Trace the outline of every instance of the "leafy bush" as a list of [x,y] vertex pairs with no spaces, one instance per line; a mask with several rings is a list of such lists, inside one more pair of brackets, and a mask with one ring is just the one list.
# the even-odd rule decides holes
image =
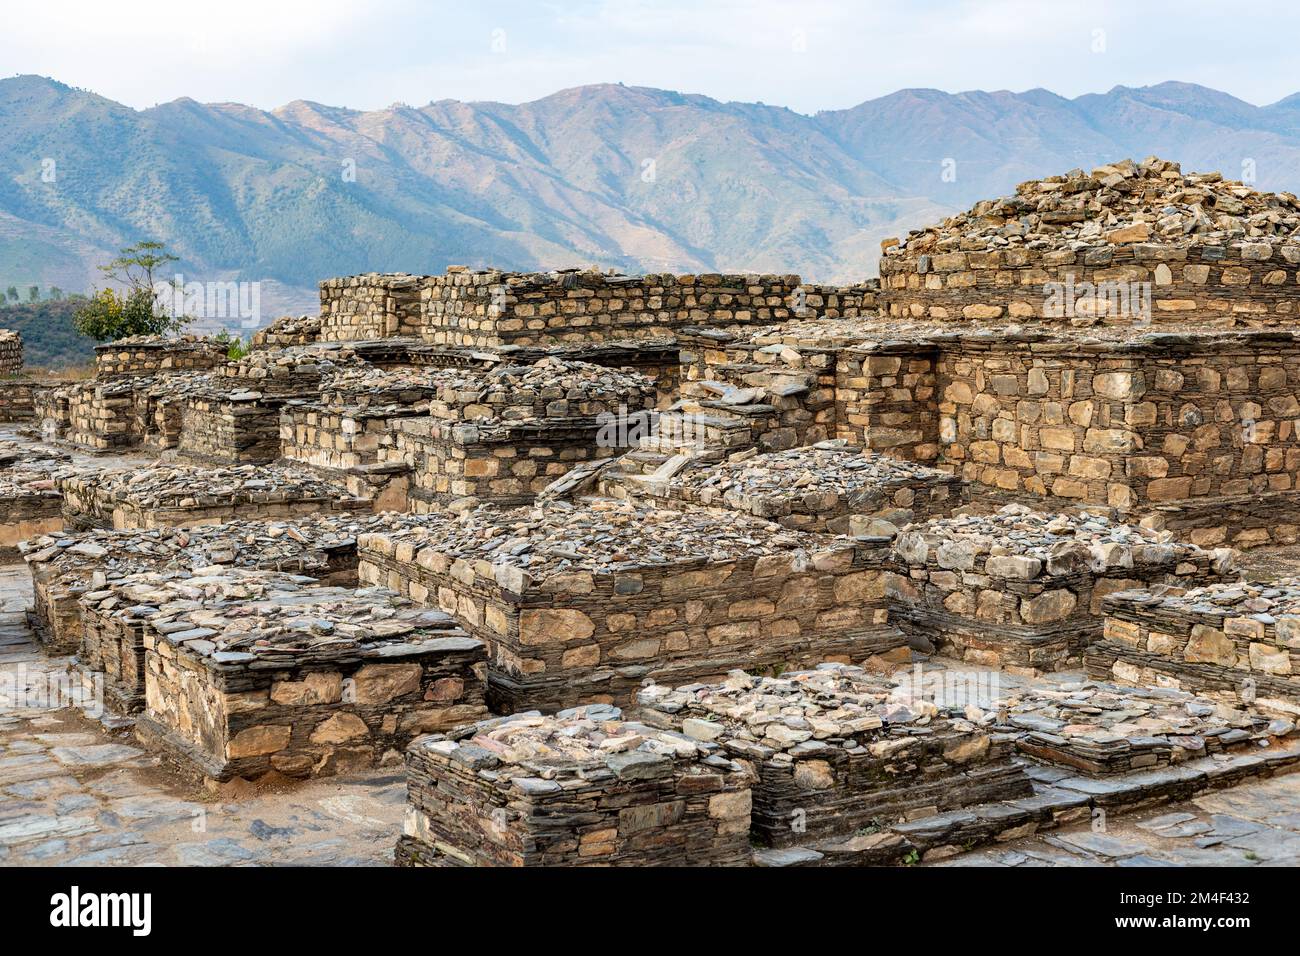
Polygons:
[[154,295],[150,289],[139,288],[122,295],[111,289],[98,290],[74,315],[73,324],[78,332],[99,342],[139,335],[163,335],[180,331],[189,320],[182,317],[178,318],[156,312]]

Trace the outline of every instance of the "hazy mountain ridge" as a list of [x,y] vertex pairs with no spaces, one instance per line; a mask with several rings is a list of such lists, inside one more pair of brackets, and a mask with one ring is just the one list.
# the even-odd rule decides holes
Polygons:
[[[176,270],[198,280],[261,280],[263,316],[311,307],[319,277],[372,270],[439,271],[451,262],[525,269],[598,263],[631,271],[794,271],[813,281],[850,281],[874,273],[880,238],[935,220],[982,197],[1004,194],[1025,179],[1151,152],[1237,179],[1252,160],[1259,189],[1300,187],[1300,94],[1261,108],[1208,88],[1176,82],[1065,99],[1046,90],[948,93],[907,89],[847,109],[806,116],[784,108],[622,85],[583,86],[520,105],[442,101],[363,112],[299,100],[269,112],[237,104],[204,104],[185,98],[140,111],[41,77],[0,80],[0,282],[84,289],[98,278],[93,267],[122,245],[146,237],[161,239],[183,257]],[[41,177],[53,159],[55,182]]]

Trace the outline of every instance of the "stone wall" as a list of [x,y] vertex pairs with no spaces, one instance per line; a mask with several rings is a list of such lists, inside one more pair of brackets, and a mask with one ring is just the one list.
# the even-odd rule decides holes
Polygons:
[[1085,649],[1102,635],[1102,598],[1115,591],[1157,584],[1194,585],[1234,577],[1230,552],[1214,552],[1168,540],[1169,536],[1117,526],[1100,517],[1050,516],[1011,504],[995,515],[940,519],[904,530],[895,543],[895,552],[910,579],[893,610],[892,619],[916,642],[929,647],[944,647],[963,660],[1020,672],[1053,671],[1080,664]]
[[438,419],[424,417],[390,420],[387,433],[380,438],[378,459],[381,464],[409,466],[408,508],[420,513],[439,512],[455,500],[468,498],[505,504],[519,504],[531,501],[546,487],[580,463],[607,457],[613,452],[598,446],[601,427],[593,422],[524,422],[516,424],[488,421],[459,424]]
[[1147,336],[1132,342],[1088,342],[1044,341],[1031,336],[963,336],[958,344],[939,353],[941,467],[952,468],[969,480],[1008,492],[1051,496],[1132,511],[1189,499],[1240,496],[1295,488],[1300,451],[1291,414],[1297,412],[1296,341],[1289,333],[1251,336]]
[[369,339],[418,334],[421,327],[421,286],[430,278],[405,274],[371,274],[328,279],[320,282],[320,311],[318,340],[327,342]]
[[420,739],[407,751],[408,809],[404,835],[395,851],[399,866],[748,866],[751,774],[737,762],[710,756],[710,748],[621,719],[618,709],[593,707],[550,717],[519,715],[481,723],[450,738],[439,736]]
[[211,368],[224,364],[227,360],[227,344],[211,339],[189,336],[175,338],[143,336],[124,339],[96,346],[96,379],[103,380],[114,377],[126,377]]
[[0,329],[0,376],[17,376],[23,368],[23,346],[21,333],[14,330]]
[[[891,317],[945,321],[1016,322],[1075,319],[1137,325],[1170,321],[1201,325],[1284,325],[1295,319],[1300,277],[1300,245],[1249,241],[1229,244],[1178,246],[1150,243],[1091,245],[1076,249],[955,251],[881,256],[880,265],[883,304]],[[1149,283],[1149,315],[1117,302],[1119,297],[1093,291],[1103,283],[1123,283],[1122,289]],[[1053,295],[1052,282],[1082,291],[1071,308],[1063,297]]]
[[[888,623],[887,594],[892,576],[885,568],[881,547],[806,544],[826,548],[810,554],[788,545],[765,555],[740,554],[730,559],[700,559],[658,564],[627,561],[625,569],[607,573],[573,572],[534,582],[511,567],[460,558],[454,545],[374,533],[359,539],[361,581],[384,585],[447,610],[492,648],[490,679],[493,699],[509,710],[550,709],[594,701],[626,703],[646,676],[670,684],[719,676],[734,668],[761,670],[832,660],[857,661],[901,647],[903,638]],[[714,529],[714,539],[743,519],[700,513],[689,520]]]
[[0,558],[16,558],[19,543],[29,538],[60,529],[64,526],[61,498],[49,481],[33,481],[28,478],[0,473]]
[[608,276],[597,272],[523,273],[449,271],[447,275],[426,278],[422,292],[424,338],[441,344],[486,346],[510,344],[530,345],[665,336],[686,325],[762,325],[779,322],[793,314],[791,296],[800,285],[798,276],[746,275],[684,275]]
[[140,470],[60,477],[55,484],[63,502],[63,517],[71,527],[115,529],[181,527],[222,523],[240,519],[283,519],[317,514],[371,512],[372,502],[350,496],[335,485],[309,473],[282,469],[261,468],[256,474],[218,469],[158,468],[156,480],[140,481]]
[[321,326],[320,316],[303,315],[301,316],[282,316],[252,334],[250,341],[251,348],[273,350],[287,347],[309,345],[319,340]]
[[[724,684],[697,685],[679,689],[650,685],[637,694],[642,720],[718,745],[724,755],[755,768],[750,835],[755,842],[774,848],[877,829],[886,824],[972,805],[1029,796],[1033,789],[1022,768],[1011,761],[1014,749],[1009,736],[941,713],[929,702],[911,699],[888,680],[854,667],[827,665],[816,670],[789,672],[771,678],[732,673]],[[925,734],[914,733],[923,723]]]
[[938,380],[938,352],[929,342],[911,343],[894,341],[870,346],[850,347],[839,353],[835,371],[836,436],[869,449],[912,461],[933,462],[939,457]]
[[177,446],[182,453],[190,458],[227,464],[264,463],[280,458],[280,402],[261,398],[236,399],[216,396],[195,396],[184,401],[180,408],[180,421]]
[[[388,606],[392,599],[373,589],[305,588],[290,597],[280,594],[252,603],[245,599],[231,619],[242,636],[266,618],[268,644],[236,643],[229,651],[211,617],[228,607],[219,603],[190,615],[165,609],[151,617],[145,637],[145,709],[136,732],[184,768],[211,779],[256,778],[272,770],[293,777],[324,775],[398,759],[401,749],[415,737],[485,717],[482,679],[475,671],[484,658],[484,644],[467,637],[441,613],[409,608],[357,627],[364,606]],[[307,633],[305,620],[343,624],[342,641]],[[309,650],[291,649],[295,638]]]
[[1269,712],[1300,716],[1300,589],[1293,579],[1275,585],[1236,584],[1169,592],[1134,590],[1109,595],[1103,604],[1106,617],[1103,639],[1088,650],[1087,665],[1091,676],[1128,685],[1170,687],[1205,695],[1232,705],[1249,704]]

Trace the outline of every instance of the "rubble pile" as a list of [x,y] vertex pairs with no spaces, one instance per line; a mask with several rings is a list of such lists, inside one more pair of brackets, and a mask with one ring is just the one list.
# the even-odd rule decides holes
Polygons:
[[1285,578],[1273,583],[1236,582],[1185,589],[1132,589],[1108,596],[1103,604],[1106,617],[1103,639],[1089,649],[1086,660],[1090,675],[1130,685],[1177,687],[1233,705],[1244,703],[1269,712],[1294,717],[1300,715],[1300,579]]
[[1020,246],[1040,248],[1105,241],[1136,241],[1166,244],[1223,244],[1237,239],[1275,243],[1300,239],[1300,203],[1291,193],[1262,193],[1243,183],[1224,179],[1220,173],[1182,173],[1179,163],[1152,157],[1139,163],[1129,159],[1097,167],[1088,172],[1080,169],[1018,184],[1015,195],[979,202],[967,212],[947,218],[938,228],[915,230],[903,243],[885,248],[885,256],[911,252],[979,251]]
[[253,349],[273,349],[312,344],[316,342],[319,336],[321,325],[320,316],[308,315],[284,316],[277,319],[253,333],[250,344]]
[[430,412],[436,417],[456,421],[488,418],[509,421],[592,418],[603,413],[616,415],[628,409],[636,410],[654,407],[654,383],[639,373],[622,371],[580,361],[544,358],[532,364],[522,365],[503,364],[483,372],[456,368],[435,372],[438,392]]
[[662,498],[708,507],[726,507],[777,522],[791,528],[857,535],[892,536],[904,525],[945,514],[963,502],[963,482],[959,477],[916,463],[869,452],[835,439],[804,448],[760,454],[754,449],[732,455],[721,463],[689,467],[667,481]]
[[728,758],[717,745],[625,720],[619,708],[596,704],[550,715],[521,714],[484,721],[445,735],[421,738],[407,752],[409,816],[395,855],[400,866],[672,866],[677,865],[748,866],[752,774],[739,762]]
[[1031,782],[1009,758],[1013,752],[1010,735],[992,733],[958,712],[949,714],[925,700],[902,694],[894,682],[855,667],[827,663],[814,669],[765,678],[734,671],[723,683],[670,687],[651,685],[640,691],[637,699],[645,722],[677,729],[689,737],[718,744],[727,756],[756,767],[752,824],[755,836],[774,847],[852,833],[967,805],[1028,796]]
[[1300,259],[1300,205],[1291,193],[1262,193],[1214,173],[1182,173],[1179,164],[1151,157],[1139,164],[1128,160],[1020,184],[1015,195],[982,202],[938,226],[914,231],[904,242],[886,240],[881,261],[882,298],[891,317],[988,322],[1051,321],[1086,327],[1102,323],[1144,325],[1167,320],[1199,327],[1287,326],[1297,309],[1292,287]]
[[923,647],[949,645],[965,660],[1029,672],[1057,670],[1080,661],[1084,649],[1101,635],[1103,598],[1112,592],[1154,584],[1194,584],[1235,578],[1231,549],[1206,550],[1174,539],[1171,534],[1116,523],[1104,516],[1081,513],[1047,514],[1012,503],[989,515],[964,515],[935,519],[905,531],[894,540],[894,554],[910,579],[895,609],[895,622]]

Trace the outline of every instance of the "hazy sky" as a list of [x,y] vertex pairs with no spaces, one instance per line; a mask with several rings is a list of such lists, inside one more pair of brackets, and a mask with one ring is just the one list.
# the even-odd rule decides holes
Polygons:
[[268,109],[298,98],[363,109],[441,99],[527,101],[563,88],[597,82],[621,82],[704,94],[724,100],[760,101],[805,112],[845,107],[907,86],[948,90],[1046,88],[1068,96],[1176,79],[1212,86],[1262,106],[1300,89],[1295,43],[1300,30],[1300,3],[1263,0],[1234,5],[1196,0],[902,0],[853,2],[761,0],[592,0],[588,2],[482,2],[222,0],[218,3],[181,0],[37,0],[6,16],[0,50],[0,76],[36,72],[140,108],[186,95],[202,101],[237,101]]

